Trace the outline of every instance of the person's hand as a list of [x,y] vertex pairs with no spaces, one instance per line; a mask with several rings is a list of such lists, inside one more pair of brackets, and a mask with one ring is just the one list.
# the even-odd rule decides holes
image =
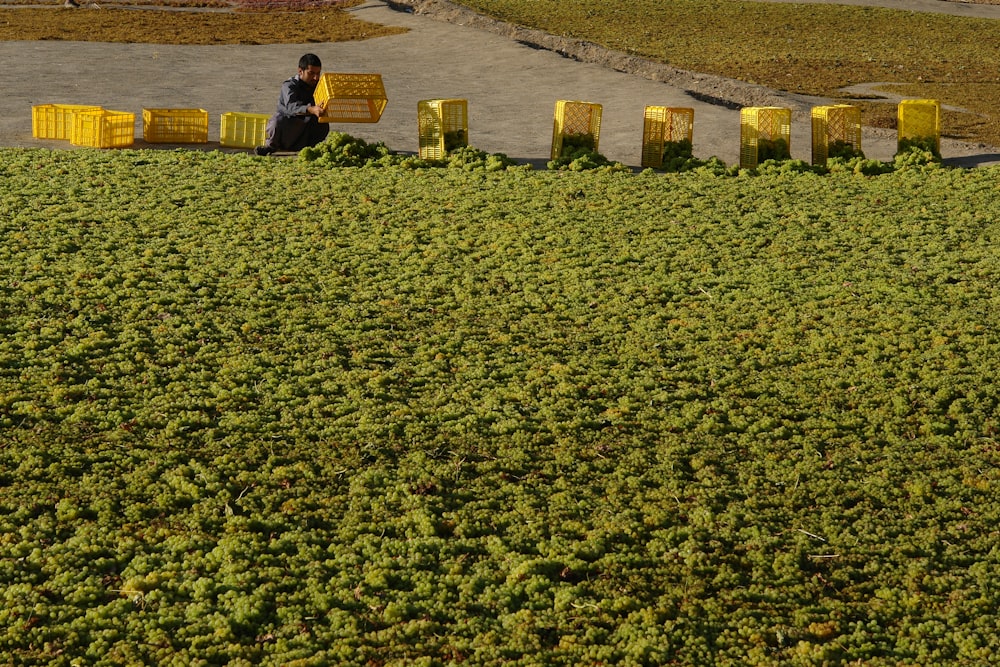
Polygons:
[[321,117],[325,114],[326,110],[326,103],[322,103],[324,104],[319,104],[309,107],[308,111],[317,117],[317,118]]

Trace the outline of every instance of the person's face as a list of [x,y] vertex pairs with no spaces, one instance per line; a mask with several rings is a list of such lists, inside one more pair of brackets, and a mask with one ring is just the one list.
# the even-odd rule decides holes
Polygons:
[[320,78],[321,68],[317,66],[310,66],[304,69],[298,69],[298,74],[300,79],[310,85],[316,85]]

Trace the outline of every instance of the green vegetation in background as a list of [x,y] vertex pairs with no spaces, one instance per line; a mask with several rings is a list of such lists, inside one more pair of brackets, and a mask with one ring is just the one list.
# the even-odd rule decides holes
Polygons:
[[893,82],[907,85],[898,91],[910,97],[939,99],[943,104],[966,109],[969,113],[945,112],[944,132],[949,136],[1000,145],[1000,118],[995,113],[1000,104],[1000,40],[985,37],[998,34],[998,21],[868,7],[713,0],[624,0],[612,2],[597,0],[453,0],[458,3],[507,21],[536,28],[550,33],[585,40],[696,72],[717,74],[781,90],[831,98],[862,106],[865,124],[894,128],[896,105],[867,102],[841,93],[840,88],[860,83]]
[[873,178],[844,173],[681,174],[380,168],[331,169],[322,162],[187,151],[1,151],[0,160],[0,575],[0,663],[27,665],[122,664],[337,665],[550,665],[993,664],[1000,656],[1000,560],[997,556],[1000,370],[997,170],[907,167]]

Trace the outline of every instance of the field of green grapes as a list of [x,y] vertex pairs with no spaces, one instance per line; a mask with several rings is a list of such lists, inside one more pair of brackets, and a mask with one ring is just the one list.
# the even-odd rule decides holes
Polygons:
[[382,167],[332,168],[321,162],[190,151],[3,150],[0,163],[0,663],[19,665],[988,665],[1000,660],[1000,384],[1000,256],[1000,170],[911,166],[883,175],[692,171],[680,174]]

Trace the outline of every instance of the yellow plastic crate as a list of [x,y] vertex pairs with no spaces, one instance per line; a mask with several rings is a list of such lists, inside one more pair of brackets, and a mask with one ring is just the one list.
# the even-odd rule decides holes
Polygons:
[[658,168],[663,166],[664,150],[667,145],[685,142],[690,146],[693,136],[693,120],[694,110],[690,108],[676,108],[660,106],[646,106],[644,110],[644,123],[641,159],[641,167]]
[[203,109],[157,108],[143,108],[142,112],[143,122],[143,139],[149,143],[207,143],[208,137],[208,112]]
[[74,145],[98,148],[118,148],[131,146],[134,142],[135,128],[135,113],[98,109],[94,110],[77,112],[73,116],[73,129],[71,141]]
[[319,105],[326,104],[326,113],[318,120],[330,123],[375,123],[379,121],[388,101],[380,74],[334,73],[323,73],[314,93],[314,98]]
[[898,149],[904,141],[923,141],[932,144],[936,153],[940,155],[940,135],[941,131],[940,110],[940,104],[937,100],[925,99],[913,99],[911,100],[902,100],[898,105],[897,110],[898,122],[897,126],[898,144]]
[[453,150],[468,145],[468,122],[467,99],[439,99],[437,100],[425,100],[418,102],[419,158],[433,160],[442,159]]
[[749,169],[768,159],[788,159],[790,155],[790,141],[791,109],[776,107],[746,107],[741,109],[740,118],[741,128],[740,167]]
[[564,147],[583,147],[598,151],[600,129],[602,113],[602,105],[588,102],[560,100],[556,102],[554,117],[554,124],[550,159],[554,160],[560,157]]
[[228,147],[253,148],[264,144],[266,138],[265,134],[267,121],[271,118],[269,114],[256,114],[248,113],[228,112],[221,115],[220,136],[220,145]]
[[73,116],[75,112],[99,110],[101,106],[91,105],[44,104],[32,106],[32,126],[33,138],[44,139],[70,140],[72,136],[73,122]]
[[854,106],[841,104],[842,105],[818,106],[811,110],[812,134],[812,165],[825,166],[833,148],[833,153],[846,152],[861,153],[861,143],[862,131],[860,109]]

